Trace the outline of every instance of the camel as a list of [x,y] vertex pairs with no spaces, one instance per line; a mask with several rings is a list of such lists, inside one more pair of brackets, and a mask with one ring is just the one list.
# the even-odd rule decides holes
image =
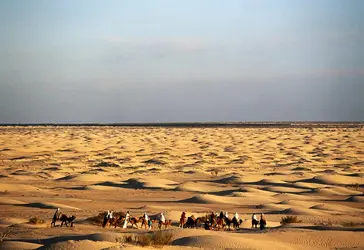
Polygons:
[[66,227],[68,227],[67,221],[69,224],[70,222],[70,226],[73,227],[73,221],[74,221],[76,217],[73,215],[70,217],[66,216],[68,215],[62,214],[61,214],[60,218],[61,224],[61,228],[65,222]]
[[236,217],[233,217],[232,221],[231,221],[233,225],[234,229],[239,229],[241,224],[243,223],[243,220],[242,219],[238,220],[237,221]]
[[103,228],[107,226],[108,225],[110,226],[108,227],[115,226],[115,228],[118,226],[120,226],[120,223],[124,221],[122,220],[126,217],[122,215],[119,218],[115,217],[110,218],[105,215],[103,220],[102,225]]
[[122,227],[123,223],[125,219],[125,216],[122,215],[118,218],[115,217],[110,220],[110,225],[112,225],[116,228],[118,226]]
[[103,228],[107,226],[105,225],[109,225],[109,228],[112,224],[112,223],[115,218],[108,218],[106,215],[103,220],[102,226]]
[[138,227],[137,223],[142,222],[143,225],[144,220],[145,220],[143,216],[142,216],[138,218],[136,217],[131,217],[129,220],[133,229],[134,225],[135,225],[137,229]]
[[224,229],[225,225],[225,221],[224,217],[220,218],[220,216],[216,218],[216,223],[215,227],[217,230]]
[[192,216],[188,217],[186,222],[185,224],[187,228],[192,228],[196,226],[196,220],[193,214]]
[[230,232],[231,228],[232,227],[230,227],[232,223],[232,220],[226,217],[224,219],[224,223],[223,228],[227,227],[227,228]]
[[255,219],[252,219],[252,228],[257,228],[259,223],[259,221]]
[[166,220],[165,222],[159,221],[158,225],[159,229],[160,230],[161,230],[163,225],[165,226],[165,230],[166,229],[170,226],[172,225],[172,220]]
[[225,222],[224,229],[227,225],[229,231],[230,229],[231,231],[231,225],[232,225],[234,229],[238,229],[242,223],[243,221],[242,219],[238,220],[236,219],[238,218],[234,217],[232,219],[228,219],[230,218],[225,217],[224,222]]
[[139,219],[141,222],[141,227],[142,229],[143,225],[146,230],[148,227],[148,220],[146,220],[144,216],[140,217]]
[[202,221],[203,223],[204,219],[200,217],[195,218],[193,214],[192,216],[188,217],[186,222],[185,224],[187,228],[198,228],[198,226]]

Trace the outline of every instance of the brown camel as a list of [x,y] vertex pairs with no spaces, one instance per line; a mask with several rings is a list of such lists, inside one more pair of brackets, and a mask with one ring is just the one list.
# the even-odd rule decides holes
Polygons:
[[167,228],[172,225],[172,220],[166,220],[165,222],[159,221],[158,228],[159,226],[159,230],[161,230],[163,225],[165,226],[165,229],[169,229]]
[[73,227],[73,221],[74,221],[76,217],[72,215],[71,217],[66,216],[68,215],[62,214],[61,214],[60,218],[61,224],[61,228],[65,222],[66,227],[68,227],[67,221],[69,224],[70,222],[70,226]]

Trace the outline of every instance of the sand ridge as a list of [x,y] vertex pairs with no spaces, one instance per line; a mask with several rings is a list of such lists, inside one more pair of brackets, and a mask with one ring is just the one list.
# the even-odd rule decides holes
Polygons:
[[[0,228],[1,238],[0,249],[39,249],[102,249],[139,248],[133,244],[120,243],[124,235],[146,233],[145,229],[103,228],[87,219],[107,210],[129,211],[132,216],[141,217],[145,212],[155,217],[162,211],[172,222],[173,240],[165,249],[243,249],[311,249],[360,248],[364,247],[364,178],[364,133],[363,129],[341,128],[200,128],[107,127],[0,127]],[[210,212],[228,211],[230,218],[236,211],[243,220],[240,230],[214,232],[201,229],[177,229],[180,216],[184,210],[190,216],[203,217]],[[76,216],[75,228],[49,228],[54,211],[59,207],[64,214]],[[252,229],[250,220],[253,213],[265,213],[268,223],[268,230]],[[282,226],[279,221],[286,215],[298,217],[303,222]],[[35,216],[45,220],[46,224],[32,225],[28,220]]]

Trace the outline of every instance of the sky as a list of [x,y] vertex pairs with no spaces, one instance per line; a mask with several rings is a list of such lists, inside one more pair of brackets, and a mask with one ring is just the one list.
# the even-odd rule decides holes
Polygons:
[[95,123],[160,122],[224,122],[247,121],[364,121],[364,1],[358,0],[250,0],[104,0],[54,0],[1,0],[0,5],[0,123]]

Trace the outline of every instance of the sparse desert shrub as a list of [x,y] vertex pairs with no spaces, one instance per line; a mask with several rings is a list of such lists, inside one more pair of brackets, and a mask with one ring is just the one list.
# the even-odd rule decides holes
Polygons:
[[211,169],[211,174],[213,177],[217,177],[219,173],[219,170],[217,169],[213,169],[212,171]]
[[152,239],[153,245],[161,246],[166,245],[170,243],[174,235],[173,231],[158,231],[154,233]]
[[5,191],[0,191],[0,194],[4,195],[9,194],[9,191],[7,190],[3,190]]
[[234,152],[235,151],[235,147],[231,146],[227,146],[224,148],[224,152]]
[[354,183],[346,185],[347,188],[356,189],[354,190],[358,191],[360,187],[360,184],[358,183]]
[[303,220],[299,220],[297,216],[291,216],[287,215],[289,216],[282,217],[280,223],[280,224],[284,225],[292,223],[301,223],[302,221]]
[[148,246],[152,245],[152,235],[150,234],[142,234],[135,237],[135,243],[142,246]]
[[363,226],[364,224],[363,222],[358,222],[350,221],[348,222],[342,223],[341,225],[345,227],[350,227]]
[[165,165],[168,163],[160,159],[158,159],[152,158],[154,159],[150,159],[143,162],[147,164],[161,165]]
[[96,167],[119,167],[119,165],[112,162],[101,161],[100,163],[99,161],[99,163],[94,166]]
[[167,245],[171,242],[174,235],[174,231],[155,231],[157,232],[147,233],[141,234],[133,236],[129,235],[124,237],[124,242],[126,243],[139,245],[144,247],[145,246],[162,246]]
[[133,243],[133,239],[134,240],[132,235],[127,235],[129,236],[124,236],[124,241],[125,243],[129,243],[129,244]]
[[33,217],[29,219],[29,223],[32,224],[36,225],[39,224],[43,224],[46,222],[38,217]]
[[325,226],[330,226],[330,227],[335,223],[330,219],[326,220],[322,220],[315,223],[314,225]]

